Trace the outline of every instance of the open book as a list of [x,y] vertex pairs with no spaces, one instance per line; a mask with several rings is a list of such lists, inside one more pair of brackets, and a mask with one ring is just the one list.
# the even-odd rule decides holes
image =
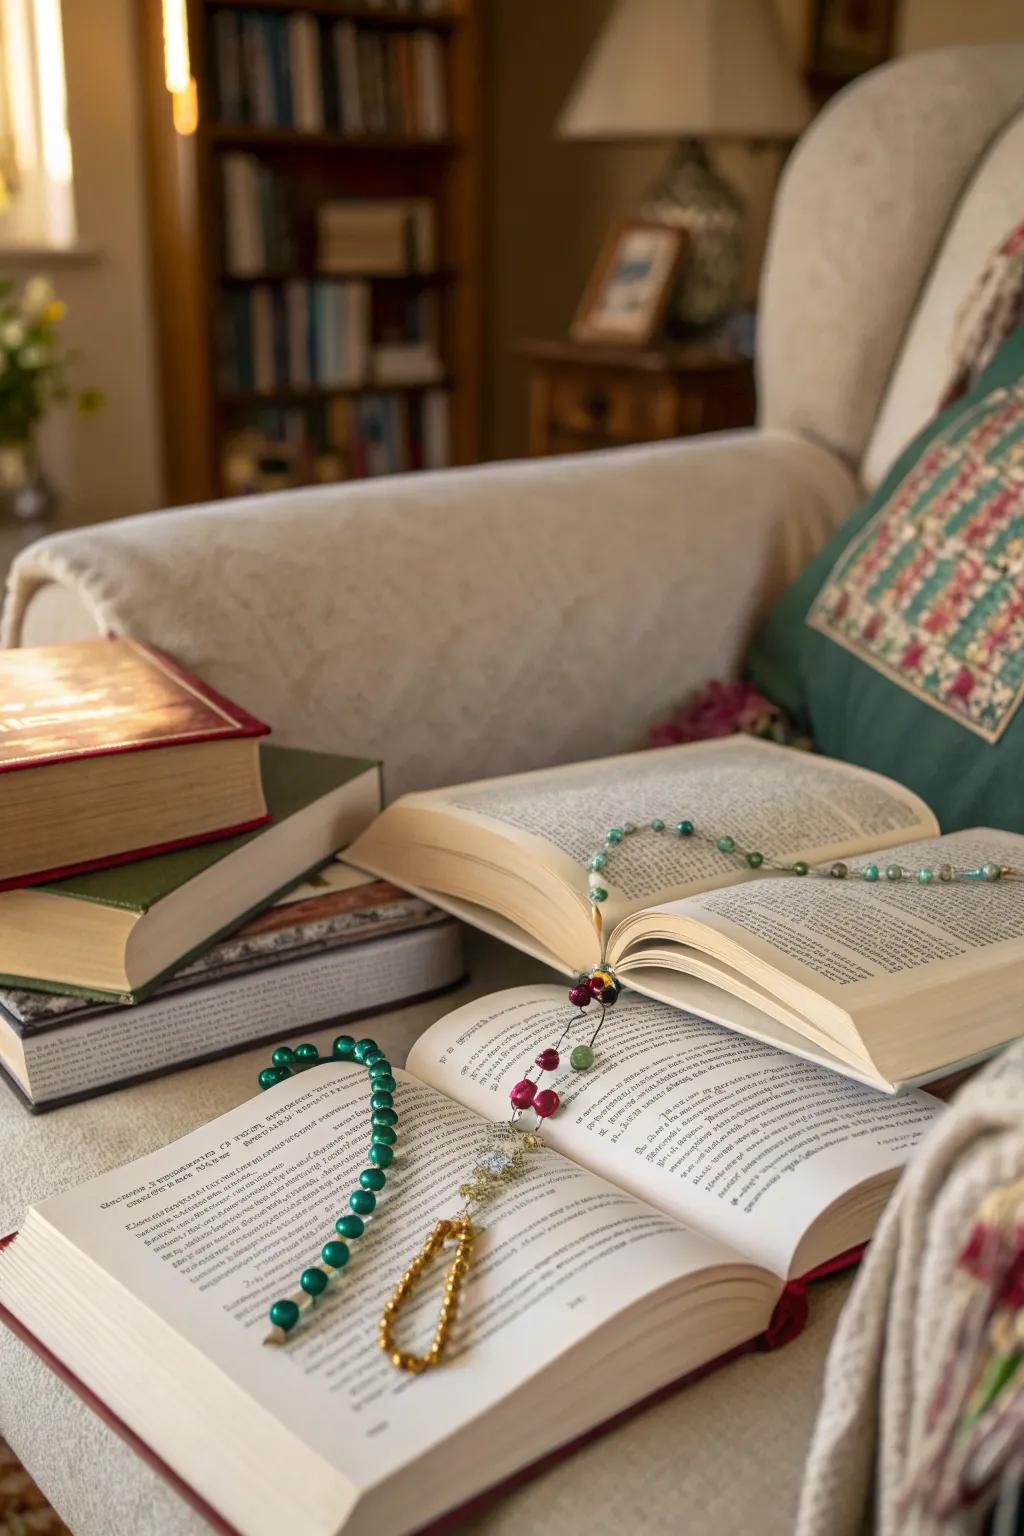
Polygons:
[[[1024,867],[1024,836],[982,829],[939,837],[937,820],[918,797],[889,779],[832,760],[740,736],[406,795],[387,808],[346,853],[351,862],[416,892],[567,973],[588,972],[602,957],[587,886],[587,863],[611,826],[663,818],[667,831],[624,839],[603,871],[609,895],[601,910],[607,961],[627,985],[889,1091],[935,1079],[988,1054],[1021,1033],[1018,999],[1024,978],[1024,882],[933,885],[805,878],[750,870],[717,849],[713,840],[724,833],[775,862],[856,860],[860,863],[972,867],[987,861]],[[672,823],[685,818],[710,835],[707,840],[674,836]]]
[[[21,1232],[0,1255],[0,1303],[11,1323],[64,1366],[204,1503],[241,1536],[325,1536],[408,1532],[767,1330],[789,1282],[867,1240],[899,1170],[943,1107],[924,1092],[892,1098],[634,994],[622,996],[591,1072],[556,1077],[565,1107],[542,1128],[546,1148],[527,1159],[526,1173],[485,1208],[451,1348],[440,1367],[416,1378],[395,1372],[376,1344],[377,1322],[394,1285],[438,1218],[458,1214],[458,1190],[479,1157],[486,1124],[507,1115],[507,1084],[539,1045],[558,1038],[566,1013],[562,988],[532,985],[462,1006],[422,1035],[395,1087],[399,1142],[386,1187],[351,1260],[282,1349],[264,1346],[268,1303],[294,1289],[297,1272],[316,1258],[364,1161],[367,1135],[366,1071],[346,1063],[312,1068],[166,1148],[29,1209]],[[439,1262],[397,1324],[399,1347],[423,1351],[435,1323],[443,1268]]]

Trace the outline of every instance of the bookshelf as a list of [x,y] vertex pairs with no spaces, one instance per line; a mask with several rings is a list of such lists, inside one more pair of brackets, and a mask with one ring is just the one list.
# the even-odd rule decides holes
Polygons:
[[[142,54],[152,265],[168,499],[175,504],[211,499],[238,491],[238,464],[270,462],[258,488],[340,479],[436,463],[446,437],[445,461],[470,464],[479,457],[481,366],[481,57],[479,0],[376,0],[188,0],[189,44],[199,103],[198,128],[190,136],[176,133],[164,77],[161,6],[153,0],[137,0]],[[444,117],[426,133],[367,122],[355,133],[341,121],[343,81],[335,39],[338,23],[396,70],[405,89],[414,66],[399,63],[421,46],[439,60]],[[318,212],[325,204],[379,207],[377,202],[432,206],[436,253],[423,270],[333,269],[318,246]],[[277,90],[290,27],[314,28],[323,78],[322,108],[312,132],[294,126],[295,86],[285,72],[288,110],[253,122],[244,85],[226,113],[224,82],[237,56],[225,54],[224,35],[265,51]],[[287,253],[239,267],[236,210],[226,190],[240,162],[273,191]],[[428,315],[437,368],[418,380],[383,371],[379,332],[394,316]],[[330,356],[336,314],[349,327],[348,309],[323,308],[339,289],[361,288],[368,353],[354,366]],[[393,87],[387,109],[427,118],[406,92],[396,109]],[[302,329],[297,358],[291,340],[293,323]],[[250,52],[238,70],[253,69]]]

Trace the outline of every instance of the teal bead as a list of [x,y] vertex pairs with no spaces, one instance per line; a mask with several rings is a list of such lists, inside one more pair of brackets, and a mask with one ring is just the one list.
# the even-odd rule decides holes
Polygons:
[[593,1050],[587,1044],[580,1044],[573,1048],[570,1057],[570,1066],[577,1071],[586,1071],[593,1065],[595,1058]]
[[320,1295],[326,1289],[328,1282],[328,1275],[320,1268],[312,1267],[304,1270],[300,1278],[300,1284],[303,1290],[313,1297]]
[[635,824],[630,821],[626,821],[623,826],[623,833],[627,836],[634,834],[637,829]]
[[676,823],[676,832],[681,837],[688,837],[692,835],[694,831],[694,823],[686,818]]
[[359,1176],[360,1185],[365,1190],[379,1191],[383,1189],[386,1183],[386,1175],[379,1167],[372,1167],[363,1170]]
[[270,1309],[269,1316],[271,1323],[285,1331],[290,1331],[298,1321],[300,1314],[300,1309],[294,1301],[288,1300],[281,1300],[274,1303]]
[[397,1124],[398,1116],[395,1110],[389,1107],[373,1111],[371,1118],[371,1124],[374,1126],[392,1126]]
[[335,1224],[335,1229],[340,1237],[351,1240],[357,1239],[362,1236],[365,1230],[365,1224],[358,1215],[353,1214],[340,1217]]
[[989,882],[994,882],[999,880],[1002,874],[1002,870],[1000,866],[992,862],[987,862],[982,868],[982,873],[985,880]]
[[352,1036],[344,1034],[335,1038],[332,1047],[332,1054],[335,1060],[350,1061],[355,1060],[355,1041]]
[[364,1065],[372,1072],[373,1068],[380,1063],[386,1060],[385,1053],[378,1048],[376,1050],[368,1052],[364,1058]]
[[804,861],[796,861],[792,867],[792,872],[798,876],[806,876],[809,872],[809,865]]
[[869,864],[864,869],[862,873],[862,878],[869,883],[874,883],[878,881],[879,877],[879,870],[877,865],[873,864]]
[[370,1101],[371,1109],[377,1111],[393,1107],[393,1097],[390,1091],[375,1091],[371,1094]]
[[372,1142],[367,1155],[370,1163],[382,1168],[390,1167],[394,1159],[394,1152],[391,1146],[379,1143]]
[[894,883],[901,881],[903,877],[903,867],[896,863],[892,863],[886,867],[885,873],[885,877],[887,881]]
[[763,855],[759,852],[748,852],[745,856],[746,862],[750,868],[755,869],[760,868],[763,863]]
[[730,836],[726,835],[719,838],[716,845],[719,851],[726,853],[734,852],[735,844],[734,839]]
[[341,1269],[348,1263],[350,1256],[350,1250],[344,1242],[331,1240],[327,1242],[322,1249],[321,1256],[323,1263],[333,1269]]
[[306,1042],[299,1045],[295,1048],[295,1056],[298,1061],[303,1063],[310,1064],[319,1061],[319,1050],[314,1044]]
[[613,845],[620,843],[623,839],[624,833],[623,829],[616,827],[612,827],[608,832],[606,836],[606,844]]
[[602,887],[598,886],[590,889],[588,893],[591,902],[597,904],[603,903],[608,897],[608,891]]
[[397,1139],[397,1133],[391,1126],[383,1125],[374,1126],[371,1139],[373,1143],[390,1146],[394,1145]]
[[383,1073],[378,1075],[374,1074],[371,1079],[371,1086],[373,1093],[382,1092],[393,1093],[397,1085],[396,1079],[389,1073]]
[[274,1067],[283,1068],[289,1066],[295,1059],[295,1052],[288,1046],[278,1048],[273,1052],[271,1060]]
[[360,1216],[366,1216],[372,1213],[376,1205],[376,1197],[371,1191],[361,1188],[350,1193],[348,1202],[351,1210]]
[[260,1088],[263,1090],[269,1089],[285,1079],[287,1073],[283,1070],[273,1067],[264,1069],[260,1072],[258,1080]]
[[593,872],[600,872],[605,868],[607,860],[604,853],[598,852],[593,855],[589,863],[589,869]]
[[371,1084],[376,1077],[384,1075],[390,1075],[393,1070],[391,1062],[386,1058],[382,1057],[375,1061],[369,1069]]
[[651,830],[657,833],[662,833],[665,829],[665,822],[660,818],[655,818],[650,821],[649,826]]
[[932,883],[935,877],[933,869],[925,867],[918,870],[916,874],[916,878],[919,884],[926,885]]
[[367,1037],[357,1042],[354,1048],[354,1056],[357,1061],[364,1063],[368,1054],[379,1050],[377,1042]]

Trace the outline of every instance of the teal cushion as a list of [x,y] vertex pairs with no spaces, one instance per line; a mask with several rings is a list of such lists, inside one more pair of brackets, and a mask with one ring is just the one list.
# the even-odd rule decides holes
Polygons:
[[931,805],[944,830],[988,824],[1024,833],[1024,436],[1024,326],[1007,340],[970,392],[936,417],[904,451],[878,490],[855,512],[782,598],[754,644],[748,664],[752,681],[811,734],[820,752],[891,775],[916,791]]

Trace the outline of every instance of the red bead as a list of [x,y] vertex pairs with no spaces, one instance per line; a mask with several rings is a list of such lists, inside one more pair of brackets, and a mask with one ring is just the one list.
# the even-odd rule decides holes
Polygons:
[[553,1048],[543,1049],[536,1059],[536,1065],[544,1071],[555,1071],[559,1067],[560,1057],[558,1051]]
[[600,999],[601,994],[606,987],[606,983],[600,976],[594,976],[589,979],[587,985],[588,989],[593,997]]
[[516,1083],[510,1094],[510,1101],[516,1109],[525,1110],[531,1107],[534,1103],[536,1091],[536,1084],[528,1078]]
[[580,1008],[588,1007],[592,999],[592,994],[588,983],[584,983],[573,986],[569,991],[568,996],[571,1005]]
[[560,1103],[559,1095],[554,1090],[546,1089],[537,1094],[533,1101],[533,1107],[538,1117],[543,1119],[551,1116],[558,1110]]

